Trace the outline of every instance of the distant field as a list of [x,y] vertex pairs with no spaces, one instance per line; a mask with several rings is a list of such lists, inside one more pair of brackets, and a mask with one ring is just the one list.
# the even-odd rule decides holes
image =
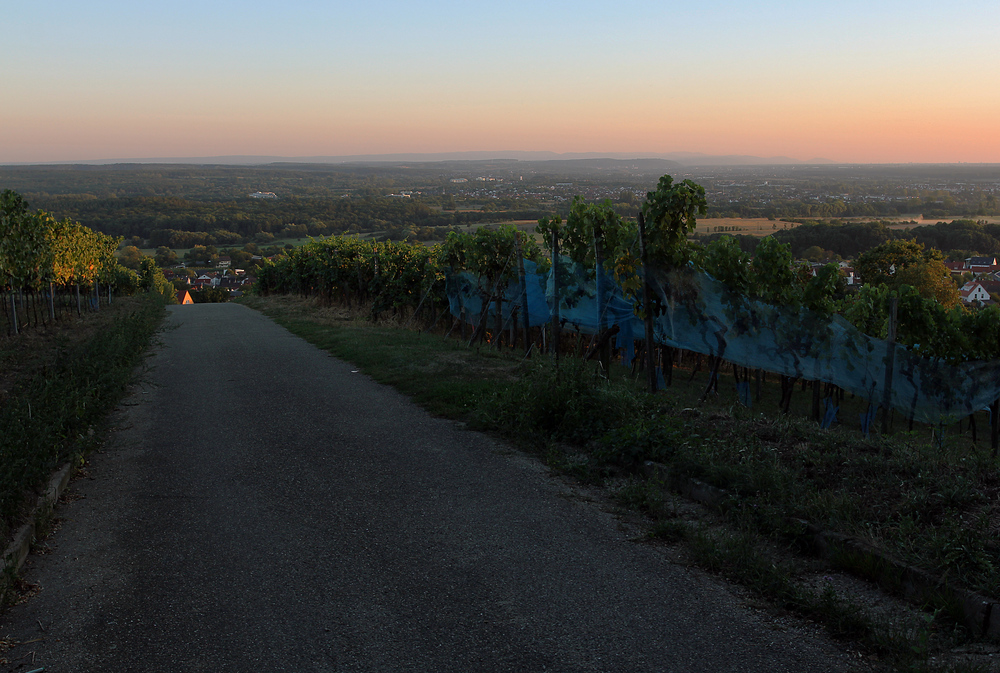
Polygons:
[[[975,216],[966,218],[950,217],[937,217],[925,218],[919,215],[907,217],[905,216],[898,218],[886,218],[893,220],[902,220],[896,224],[891,224],[888,226],[892,229],[906,230],[920,226],[932,225],[940,222],[952,222],[959,219],[971,219],[977,221],[983,221],[993,224],[1000,224],[1000,216]],[[917,224],[910,224],[907,220],[914,220]]]
[[766,236],[784,228],[791,228],[798,225],[765,218],[704,218],[697,221],[696,234],[729,233],[760,236]]
[[[763,218],[706,218],[698,221],[696,232],[700,234],[709,234],[718,232],[717,227],[735,227],[739,229],[731,229],[727,233],[737,233],[746,235],[765,236],[782,229],[790,229],[799,225],[795,223],[783,222],[779,220],[773,221]],[[925,218],[918,214],[893,217],[825,218],[817,218],[817,221],[828,221],[832,219],[838,219],[843,222],[868,222],[880,220],[891,222],[888,226],[892,229],[902,230],[935,224],[939,222],[950,222],[961,219],[972,219],[1000,225],[1000,216],[952,217],[933,217]]]

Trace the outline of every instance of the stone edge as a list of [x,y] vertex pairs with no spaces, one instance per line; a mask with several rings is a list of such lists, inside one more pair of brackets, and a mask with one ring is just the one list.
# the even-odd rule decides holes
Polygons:
[[6,549],[0,562],[0,605],[5,605],[16,576],[25,561],[36,538],[37,531],[49,520],[60,497],[68,484],[73,472],[73,463],[69,462],[65,464],[52,475],[45,491],[39,496],[27,522],[17,530]]

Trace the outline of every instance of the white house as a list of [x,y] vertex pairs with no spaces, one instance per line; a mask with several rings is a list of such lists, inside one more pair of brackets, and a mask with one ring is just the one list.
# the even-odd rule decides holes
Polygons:
[[970,281],[963,286],[960,290],[960,294],[961,300],[968,303],[981,302],[985,302],[990,300],[990,293],[978,282],[974,281]]

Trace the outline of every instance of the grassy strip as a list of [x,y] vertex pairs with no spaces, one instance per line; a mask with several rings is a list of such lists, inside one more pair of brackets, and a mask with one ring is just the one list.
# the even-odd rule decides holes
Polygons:
[[[928,652],[929,632],[949,631],[937,620],[918,629],[903,629],[868,618],[859,607],[834,594],[798,588],[793,570],[756,549],[760,541],[793,548],[801,533],[792,519],[807,519],[821,527],[857,536],[919,567],[946,574],[988,595],[997,595],[997,551],[987,533],[1000,518],[997,502],[998,473],[988,449],[961,441],[929,442],[914,434],[864,438],[853,430],[823,431],[804,418],[754,413],[720,397],[690,409],[690,388],[703,390],[704,382],[695,381],[685,388],[682,376],[663,394],[649,396],[618,367],[613,382],[596,375],[594,366],[566,358],[557,370],[547,358],[528,360],[487,351],[480,353],[437,337],[404,330],[379,328],[300,299],[254,299],[250,302],[307,339],[356,364],[380,381],[396,385],[433,411],[497,432],[544,457],[549,464],[592,483],[609,483],[635,473],[644,460],[662,461],[674,474],[696,478],[730,492],[720,511],[729,533],[710,533],[663,515],[656,531],[661,537],[684,542],[695,562],[726,575],[782,606],[824,621],[834,634],[851,637],[899,664],[920,660]],[[630,506],[654,511],[645,486],[630,495],[620,493]],[[949,605],[932,606],[946,616]]]
[[[254,297],[244,297],[240,302],[264,312],[290,331],[336,356],[355,364],[376,380],[395,387],[435,414],[456,419],[469,419],[477,401],[496,387],[498,381],[512,381],[515,377],[520,362],[488,348],[469,349],[456,341],[413,331],[373,326],[364,320],[353,320],[345,311],[318,308],[315,302],[292,297],[282,298],[279,303]],[[348,329],[330,329],[331,325],[344,326]]]
[[120,398],[131,378],[135,366],[146,349],[162,318],[163,304],[151,297],[119,301],[114,319],[99,328],[85,341],[65,346],[55,360],[16,385],[0,406],[0,519],[5,539],[17,524],[30,497],[30,491],[43,483],[57,465],[79,455],[92,431],[92,427],[110,411]]

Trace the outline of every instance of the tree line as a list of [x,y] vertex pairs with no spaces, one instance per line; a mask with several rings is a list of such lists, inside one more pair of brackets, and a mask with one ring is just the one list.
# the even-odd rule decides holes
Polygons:
[[[1000,224],[966,219],[900,229],[891,228],[896,222],[881,220],[867,222],[819,221],[802,219],[793,221],[797,226],[776,231],[769,236],[789,246],[793,256],[799,259],[853,259],[877,246],[893,240],[907,240],[944,252],[947,259],[960,260],[973,256],[1000,255]],[[752,253],[764,238],[736,233],[735,238],[743,250]],[[705,245],[721,238],[722,233],[698,236],[698,241]]]
[[260,235],[287,238],[317,237],[337,234],[383,232],[387,237],[398,240],[430,240],[443,238],[448,229],[469,224],[490,223],[513,219],[535,219],[549,212],[530,207],[517,210],[480,209],[447,211],[433,206],[424,199],[377,196],[330,198],[235,199],[224,201],[207,201],[161,196],[98,199],[73,196],[44,198],[45,205],[50,209],[108,235],[122,236],[146,247],[190,248],[196,245],[234,245],[252,241],[263,242]]

